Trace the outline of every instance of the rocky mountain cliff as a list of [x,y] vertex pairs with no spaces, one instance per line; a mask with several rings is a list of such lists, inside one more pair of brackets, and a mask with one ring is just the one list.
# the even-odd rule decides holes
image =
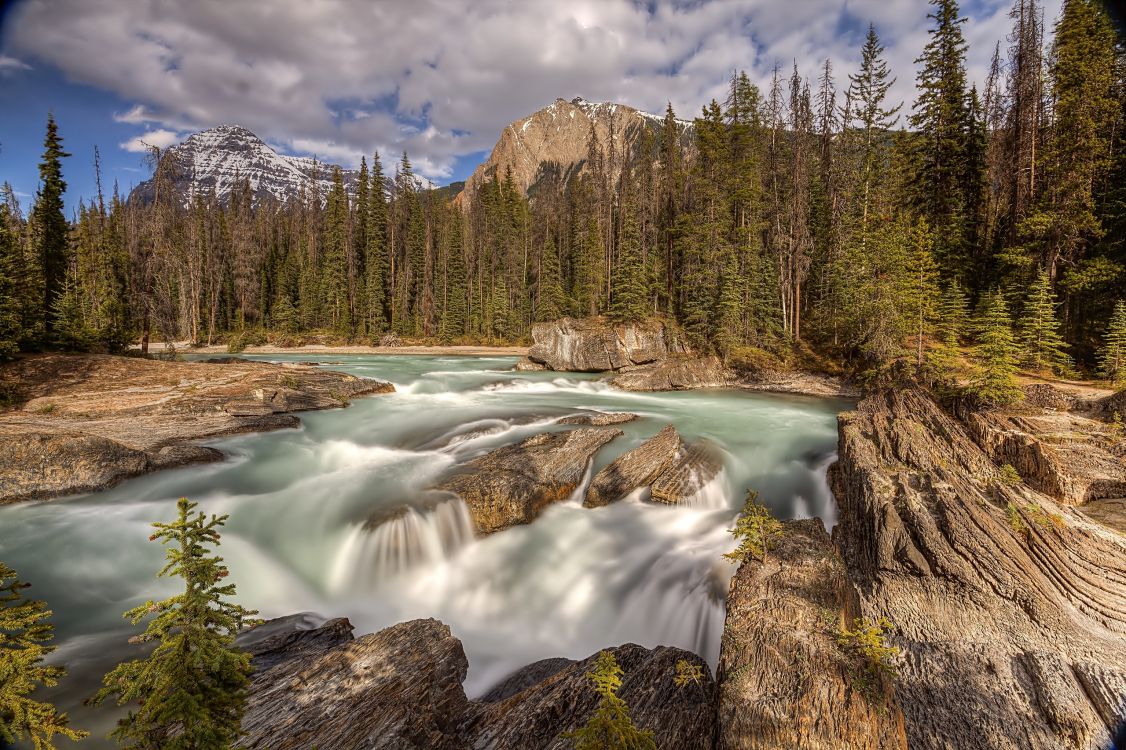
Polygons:
[[[556,179],[565,182],[582,171],[586,163],[592,131],[613,180],[617,180],[624,165],[637,162],[643,133],[648,131],[658,139],[664,118],[616,103],[591,103],[579,97],[570,101],[560,98],[548,106],[506,127],[487,160],[477,168],[467,181],[458,201],[464,205],[487,180],[503,175],[510,169],[515,183],[525,194],[533,195],[545,180]],[[678,120],[682,149],[691,145],[692,123]]]
[[[244,179],[249,181],[255,205],[270,197],[281,204],[317,187],[322,195],[328,195],[335,165],[309,158],[281,155],[250,130],[236,125],[223,125],[193,134],[178,145],[167,149],[166,157],[175,161],[175,186],[186,206],[194,196],[214,190],[221,203],[226,203],[235,187]],[[131,199],[151,200],[153,188],[152,179],[137,186],[130,195]],[[344,169],[345,187],[352,193],[358,176],[358,171]]]

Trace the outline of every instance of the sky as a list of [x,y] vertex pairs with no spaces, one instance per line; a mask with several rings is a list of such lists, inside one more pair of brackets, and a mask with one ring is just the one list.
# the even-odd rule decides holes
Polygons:
[[[249,128],[282,153],[316,156],[325,161],[356,167],[361,155],[409,153],[417,172],[440,185],[465,178],[486,157],[504,126],[561,98],[619,102],[660,114],[670,101],[680,118],[691,119],[712,97],[722,101],[732,70],[745,70],[764,88],[776,64],[815,79],[824,60],[831,57],[839,89],[856,66],[867,25],[874,22],[896,81],[891,97],[909,103],[914,97],[915,61],[927,40],[929,3],[919,0],[380,0],[0,0],[0,181],[11,182],[26,210],[38,185],[37,169],[47,113],[53,111],[71,158],[64,163],[69,205],[94,194],[94,148],[99,148],[106,193],[117,181],[123,192],[147,177],[142,142],[167,148],[198,129],[235,123]],[[1010,0],[962,0],[969,80],[983,83],[995,43],[1008,35]],[[1053,24],[1063,0],[1044,0],[1046,24]]]

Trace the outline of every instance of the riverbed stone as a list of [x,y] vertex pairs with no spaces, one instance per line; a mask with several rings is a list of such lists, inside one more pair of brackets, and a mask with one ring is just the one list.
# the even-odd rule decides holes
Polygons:
[[582,480],[588,464],[599,449],[622,434],[622,430],[598,427],[536,434],[515,445],[499,448],[466,464],[455,474],[438,485],[437,489],[455,493],[465,501],[479,533],[486,534],[533,521],[545,506],[566,499]]
[[671,504],[677,504],[693,496],[714,479],[723,470],[723,452],[721,446],[706,438],[699,438],[691,443],[681,446],[675,459],[651,484],[651,499],[656,502]]
[[647,487],[678,460],[683,444],[675,428],[670,424],[641,445],[623,454],[596,474],[585,493],[584,503],[585,507],[598,507],[606,505],[640,488]]

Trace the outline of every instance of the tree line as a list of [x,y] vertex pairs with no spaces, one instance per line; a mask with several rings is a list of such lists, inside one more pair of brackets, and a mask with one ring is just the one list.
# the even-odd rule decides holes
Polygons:
[[569,180],[546,164],[533,198],[524,197],[508,173],[494,175],[459,208],[445,190],[426,189],[405,153],[388,176],[378,154],[362,163],[357,188],[349,194],[337,169],[327,196],[313,185],[283,205],[267,199],[256,204],[246,181],[222,204],[213,193],[195,195],[186,207],[175,189],[177,164],[154,150],[151,202],[98,195],[68,222],[63,215],[62,140],[49,119],[39,193],[26,220],[8,188],[0,212],[1,347],[119,345],[152,336],[203,343],[268,336],[285,343],[311,331],[351,341],[377,340],[388,332],[425,341],[525,340],[532,324],[570,314],[633,322],[656,314],[679,324],[697,347],[732,360],[811,349],[860,372],[906,357],[947,369],[965,364],[956,349],[977,342],[988,320],[1005,322],[1015,337],[1009,357],[1039,368],[1100,367],[1106,378],[1121,379],[1122,313],[1115,313],[1126,274],[1126,158],[1123,147],[1126,62],[1110,21],[1098,0],[1066,0],[1049,34],[1040,0],[1014,0],[1007,44],[997,43],[983,87],[967,82],[964,22],[956,0],[931,0],[929,38],[917,61],[916,97],[908,112],[888,98],[895,79],[874,26],[868,29],[856,69],[839,79],[831,59],[820,64],[815,78],[777,67],[765,90],[734,73],[724,102],[710,101],[693,123],[691,148],[682,148],[681,127],[670,105],[662,126],[644,131],[630,153],[605,152],[592,132],[583,169]]

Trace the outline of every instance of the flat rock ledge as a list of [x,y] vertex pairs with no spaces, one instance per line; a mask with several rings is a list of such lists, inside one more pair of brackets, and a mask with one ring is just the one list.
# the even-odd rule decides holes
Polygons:
[[[599,700],[586,676],[597,654],[576,662],[557,658],[530,665],[504,681],[504,689],[476,702],[468,700],[461,685],[469,667],[462,646],[445,625],[433,619],[404,622],[353,640],[348,620],[331,620],[316,629],[299,617],[265,624],[267,636],[254,640],[255,629],[241,637],[256,666],[239,746],[251,750],[307,750],[316,747],[338,750],[563,750],[573,745],[564,735],[586,723]],[[713,747],[715,686],[706,663],[692,653],[669,647],[650,649],[630,644],[611,649],[625,673],[619,695],[628,703],[634,724],[652,731],[661,750],[706,750]],[[682,660],[701,669],[700,681],[679,687],[674,682],[677,662]]]
[[0,385],[15,391],[21,406],[0,412],[0,504],[100,490],[130,477],[165,468],[223,459],[220,451],[197,445],[193,441],[240,433],[295,427],[300,423],[290,412],[343,406],[356,396],[394,391],[390,384],[323,369],[236,360],[220,363],[163,361],[104,355],[34,355],[0,367]]
[[720,388],[732,386],[735,382],[735,374],[723,365],[717,357],[675,356],[652,364],[623,368],[608,380],[610,385],[621,390],[649,392],[654,391],[671,391],[704,388]]
[[639,488],[648,487],[664,472],[670,468],[680,455],[683,443],[676,429],[670,423],[655,436],[636,448],[628,451],[598,472],[593,478],[585,493],[584,507],[601,507],[619,499]]
[[623,434],[621,430],[601,427],[590,427],[561,432],[546,432],[529,437],[517,444],[497,449],[467,463],[455,474],[437,485],[436,489],[455,493],[463,499],[468,507],[478,533],[489,534],[515,525],[531,523],[547,505],[566,499],[580,483],[592,458],[603,446]]

